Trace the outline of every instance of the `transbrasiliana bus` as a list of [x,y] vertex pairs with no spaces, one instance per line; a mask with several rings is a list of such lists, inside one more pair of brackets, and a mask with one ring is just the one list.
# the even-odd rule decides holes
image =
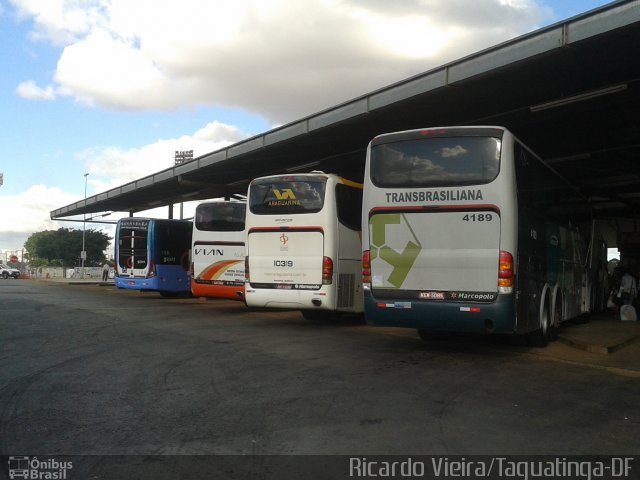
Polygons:
[[174,296],[190,292],[189,253],[191,246],[192,222],[184,220],[137,218],[130,217],[118,220],[116,231],[115,254],[116,259],[115,272],[115,283],[118,288],[146,291],[156,291],[165,296]]
[[565,181],[505,129],[500,127],[445,127],[383,134],[371,140],[367,152],[363,206],[363,266],[365,317],[370,324],[416,328],[423,339],[434,331],[526,334],[532,345],[545,346],[560,322],[588,312],[590,304],[587,265],[587,243],[579,233],[556,223],[534,206],[541,196],[550,196],[569,187]]
[[246,225],[247,230],[246,289],[246,305],[252,306],[297,309],[301,310],[306,319],[319,319],[349,313],[362,313],[361,256],[361,223],[362,185],[331,174],[313,172],[304,174],[268,176],[253,180],[249,186]]
[[192,279],[191,288],[193,296],[204,297],[226,298],[241,301],[244,297],[244,289],[245,273],[244,269],[245,257],[245,221],[246,203],[238,201],[213,201],[199,204],[196,208],[194,217],[192,243]]

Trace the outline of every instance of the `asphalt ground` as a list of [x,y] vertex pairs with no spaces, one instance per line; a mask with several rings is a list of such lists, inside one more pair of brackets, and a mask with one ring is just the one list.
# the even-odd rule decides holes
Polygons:
[[165,299],[156,294],[118,290],[114,286],[80,285],[22,280],[0,282],[0,455],[51,455],[128,456],[247,455],[254,459],[263,455],[632,455],[640,453],[640,377],[636,342],[630,342],[608,356],[557,342],[546,349],[530,348],[521,342],[494,337],[446,336],[424,343],[412,330],[370,327],[355,320],[308,322],[297,312],[247,309],[242,303],[223,300]]

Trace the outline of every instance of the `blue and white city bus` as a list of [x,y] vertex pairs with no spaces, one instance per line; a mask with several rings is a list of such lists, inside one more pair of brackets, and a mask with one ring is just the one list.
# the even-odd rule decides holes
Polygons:
[[191,285],[189,269],[190,265],[189,253],[191,248],[192,222],[185,220],[140,218],[129,217],[119,220],[116,230],[115,255],[116,259],[115,272],[115,283],[118,288],[146,291],[156,291],[165,296],[174,296],[191,292]]

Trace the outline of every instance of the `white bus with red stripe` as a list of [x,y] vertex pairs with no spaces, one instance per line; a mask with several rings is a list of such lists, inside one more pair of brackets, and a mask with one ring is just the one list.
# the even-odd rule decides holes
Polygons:
[[545,345],[561,321],[576,317],[589,311],[591,286],[585,238],[576,231],[560,225],[560,219],[551,217],[546,206],[550,199],[573,187],[503,127],[446,127],[397,132],[376,136],[368,146],[365,172],[363,209],[363,273],[365,317],[370,324],[417,328],[422,337],[437,331],[527,334],[533,345]]
[[246,202],[237,200],[201,202],[196,208],[194,217],[191,256],[191,268],[192,272],[191,289],[193,296],[199,297],[224,298],[235,300],[243,300],[245,274],[244,269],[245,247],[245,220]]
[[302,310],[306,318],[319,318],[339,315],[343,313],[362,313],[361,256],[361,222],[362,185],[332,174],[313,172],[305,174],[267,176],[253,180],[248,191],[246,223],[247,241],[245,301],[248,306]]

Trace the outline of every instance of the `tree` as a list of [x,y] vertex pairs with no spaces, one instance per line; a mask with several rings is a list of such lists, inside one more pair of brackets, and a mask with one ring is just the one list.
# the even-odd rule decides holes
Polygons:
[[[72,266],[81,264],[80,255],[82,248],[82,242],[83,230],[61,228],[57,230],[48,230],[35,233],[28,238],[24,245],[25,249],[29,252],[30,264],[35,265],[55,265]],[[87,253],[86,266],[99,266],[105,261],[104,253],[111,239],[106,233],[89,228],[85,233],[85,249]]]

